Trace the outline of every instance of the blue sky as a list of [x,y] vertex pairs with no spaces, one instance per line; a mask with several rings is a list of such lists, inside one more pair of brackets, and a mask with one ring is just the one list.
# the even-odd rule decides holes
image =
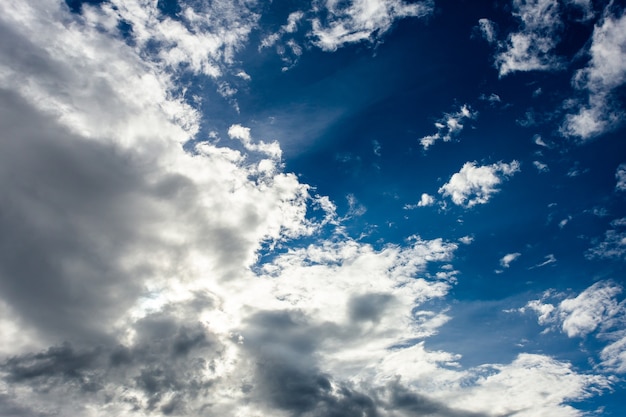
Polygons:
[[626,300],[623,295],[626,254],[626,15],[621,2],[582,0],[430,1],[384,0],[318,1],[194,0],[4,1],[0,7],[0,339],[0,416],[53,416],[418,416],[451,417],[622,416],[626,410]]

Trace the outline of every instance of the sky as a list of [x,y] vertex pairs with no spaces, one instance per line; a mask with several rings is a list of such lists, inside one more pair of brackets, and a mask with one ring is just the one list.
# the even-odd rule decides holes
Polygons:
[[626,412],[626,24],[625,3],[599,0],[89,0],[3,0],[0,5],[0,415],[4,417],[203,416],[264,417],[543,417],[623,416]]

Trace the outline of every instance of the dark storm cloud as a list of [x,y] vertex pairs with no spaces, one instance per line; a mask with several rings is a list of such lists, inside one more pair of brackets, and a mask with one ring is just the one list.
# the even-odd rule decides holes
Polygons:
[[[0,365],[0,374],[5,381],[15,387],[24,387],[40,393],[49,393],[56,399],[58,394],[70,398],[74,396],[82,402],[119,403],[137,410],[158,410],[167,415],[191,409],[190,403],[202,398],[211,388],[215,382],[207,375],[213,374],[215,361],[221,357],[222,344],[190,315],[180,314],[189,309],[189,305],[181,306],[169,306],[163,311],[151,314],[133,324],[136,336],[132,344],[102,345],[92,348],[80,348],[67,343],[38,352],[10,357]],[[0,409],[15,407],[10,401],[0,398]],[[32,415],[32,411],[17,409],[16,415]]]
[[[244,348],[255,361],[254,384],[248,390],[248,394],[255,400],[289,412],[294,416],[376,417],[389,414],[407,416],[452,417],[488,417],[484,414],[459,411],[411,390],[397,381],[383,387],[367,386],[356,387],[351,383],[340,380],[320,369],[320,362],[325,343],[330,339],[339,339],[347,334],[336,327],[316,324],[300,311],[262,311],[251,316],[244,331],[245,339]],[[356,321],[377,319],[386,305],[393,300],[392,296],[372,293],[352,298],[350,310]]]
[[[417,416],[446,417],[491,417],[483,413],[477,413],[453,409],[440,402],[432,400],[425,396],[414,392],[403,386],[397,382],[389,384],[386,388],[390,398],[388,407],[394,410],[400,410],[408,413],[407,415]],[[499,415],[498,417],[507,417]]]
[[384,313],[386,308],[394,299],[393,295],[387,294],[370,293],[351,298],[348,306],[350,318],[355,321],[367,321],[378,322]]
[[133,225],[141,223],[141,214],[136,206],[138,201],[132,194],[139,193],[142,185],[133,169],[113,148],[80,139],[31,107],[13,93],[0,90],[0,198],[0,293],[22,319],[61,341],[68,337],[75,336],[98,340],[102,338],[107,324],[121,314],[133,302],[140,290],[139,276],[130,277],[115,264],[135,240]]

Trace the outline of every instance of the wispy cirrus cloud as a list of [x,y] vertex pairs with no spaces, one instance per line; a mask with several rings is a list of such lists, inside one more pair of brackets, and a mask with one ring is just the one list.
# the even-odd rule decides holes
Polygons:
[[326,51],[333,51],[347,44],[364,41],[372,41],[382,34],[388,31],[396,20],[408,17],[421,17],[428,16],[433,10],[433,1],[424,1],[409,3],[399,0],[354,0],[346,3],[327,0],[323,2],[322,16],[313,18],[311,35],[314,39],[313,44]]
[[423,137],[419,140],[424,150],[426,150],[436,142],[440,140],[448,142],[460,134],[464,127],[463,122],[477,118],[478,112],[473,110],[467,105],[463,105],[456,113],[447,113],[434,124],[438,131],[434,134]]

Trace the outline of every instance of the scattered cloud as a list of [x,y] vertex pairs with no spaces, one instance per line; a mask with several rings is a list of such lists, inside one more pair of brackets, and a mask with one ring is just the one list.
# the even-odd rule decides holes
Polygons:
[[388,31],[396,20],[408,17],[425,17],[433,12],[433,1],[422,1],[414,3],[406,3],[402,0],[355,0],[348,2],[337,2],[333,0],[324,0],[325,16],[315,17],[312,21],[312,28],[311,35],[314,39],[313,43],[324,51],[333,51],[347,44],[365,41],[374,41],[381,35]]
[[626,191],[626,163],[621,163],[618,167],[615,174],[615,177],[617,181],[615,188],[617,191]]
[[[495,64],[499,71],[500,78],[517,71],[549,70],[560,69],[562,65],[559,58],[552,54],[560,39],[560,33],[563,27],[559,11],[559,5],[557,0],[514,0],[512,4],[512,13],[520,22],[519,31],[509,34],[506,41],[498,42],[498,51],[495,57]],[[485,27],[482,34],[490,33],[486,25],[481,24],[481,28]],[[493,38],[486,37],[492,43],[494,42]]]
[[594,259],[598,258],[603,259],[622,259],[626,260],[626,231],[613,229],[605,231],[604,239],[586,252],[585,255],[588,259]]
[[464,127],[463,122],[467,120],[471,120],[477,118],[478,112],[473,110],[467,105],[463,105],[456,113],[447,113],[435,123],[435,127],[439,130],[435,134],[423,137],[420,139],[420,143],[425,150],[432,146],[437,141],[442,140],[445,142],[449,142],[460,134]]
[[466,162],[458,173],[454,174],[447,183],[440,187],[439,193],[446,197],[450,197],[454,204],[470,208],[478,204],[484,204],[488,202],[492,195],[500,191],[497,187],[504,180],[516,173],[520,171],[520,163],[515,160],[510,163],[499,162],[491,165],[477,166],[476,162]]
[[589,140],[618,126],[623,119],[623,110],[619,104],[619,100],[615,100],[612,96],[613,91],[626,82],[626,14],[622,13],[621,16],[613,16],[609,11],[612,5],[607,5],[604,18],[595,26],[589,53],[591,58],[588,66],[578,71],[572,81],[575,87],[586,92],[588,96],[587,103],[581,105],[576,113],[567,115],[561,129],[562,133],[566,136],[578,137],[583,141]]
[[559,329],[569,337],[585,337],[592,335],[599,340],[609,342],[600,352],[601,364],[604,368],[617,372],[626,372],[626,335],[623,330],[626,325],[626,300],[619,300],[618,296],[624,291],[621,286],[612,281],[599,281],[586,289],[575,297],[568,297],[557,303],[546,302],[550,299],[554,299],[563,296],[550,291],[545,293],[542,299],[530,301],[521,311],[531,310],[537,314],[539,324]]

